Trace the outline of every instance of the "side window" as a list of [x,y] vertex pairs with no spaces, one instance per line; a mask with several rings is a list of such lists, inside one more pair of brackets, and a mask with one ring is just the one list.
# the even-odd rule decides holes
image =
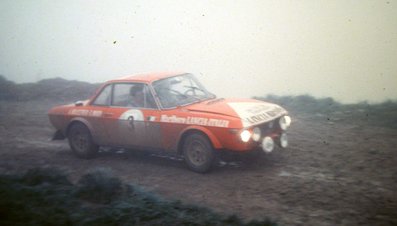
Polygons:
[[111,94],[111,90],[112,86],[110,85],[109,85],[105,87],[97,97],[93,103],[93,105],[106,105],[104,106],[110,105]]
[[115,84],[114,89],[114,93],[112,103],[113,106],[127,107],[136,108],[157,108],[153,97],[150,91],[146,85],[141,83],[121,83],[119,84]]
[[128,106],[129,101],[130,99],[129,97],[130,89],[135,86],[134,84],[130,84],[124,83],[126,84],[115,84],[114,89],[114,93],[112,103],[113,106]]

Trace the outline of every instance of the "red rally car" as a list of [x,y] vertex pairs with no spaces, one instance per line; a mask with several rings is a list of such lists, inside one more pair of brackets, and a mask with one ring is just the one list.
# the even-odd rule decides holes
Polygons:
[[271,152],[276,144],[284,149],[288,144],[286,131],[292,121],[286,110],[277,105],[253,99],[230,99],[218,98],[203,87],[193,74],[185,73],[153,73],[124,77],[106,82],[89,100],[79,101],[73,104],[54,107],[48,113],[50,121],[56,129],[53,139],[68,139],[71,149],[81,158],[91,158],[97,153],[100,146],[127,148],[151,149],[174,153],[183,157],[186,163],[191,170],[202,173],[209,171],[215,161],[216,151],[225,150],[233,152],[248,152],[260,148],[265,152]]

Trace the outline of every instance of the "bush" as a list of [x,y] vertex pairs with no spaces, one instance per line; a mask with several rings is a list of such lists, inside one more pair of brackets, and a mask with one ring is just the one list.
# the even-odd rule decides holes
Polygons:
[[275,226],[275,223],[267,219],[260,221],[253,221],[245,223],[237,216],[227,216],[215,213],[207,208],[183,204],[179,201],[168,201],[145,191],[137,186],[129,184],[123,184],[119,179],[112,176],[110,171],[105,169],[98,169],[90,172],[83,176],[75,186],[69,182],[66,175],[61,170],[47,168],[45,169],[33,169],[22,175],[0,175],[0,225],[253,225]]
[[28,171],[24,174],[21,179],[25,184],[33,186],[38,185],[44,183],[49,183],[57,185],[71,185],[71,184],[68,179],[66,174],[60,170],[55,168],[36,168]]
[[94,171],[92,171],[87,174],[83,175],[81,179],[78,181],[77,188],[77,193],[78,197],[94,202],[101,203],[108,203],[119,196],[122,192],[122,185],[121,181],[117,178],[113,177],[110,170],[101,168]]
[[0,175],[0,225],[70,225],[72,220],[67,213],[69,209],[73,209],[76,205],[74,200],[70,198],[73,186],[68,180],[65,181],[64,175],[57,170],[52,171],[48,169],[34,169],[21,176],[17,175]]

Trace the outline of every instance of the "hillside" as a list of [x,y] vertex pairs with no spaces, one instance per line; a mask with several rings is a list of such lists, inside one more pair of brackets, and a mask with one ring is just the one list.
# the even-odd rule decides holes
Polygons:
[[[254,97],[254,98],[278,104],[284,107],[293,114],[304,115],[327,121],[331,123],[337,121],[345,121],[352,120],[363,125],[368,124],[372,125],[397,129],[397,102],[391,100],[376,104],[371,104],[364,102],[353,104],[342,104],[330,98],[316,98],[309,95],[287,96],[268,95],[264,97]],[[72,101],[83,100],[89,98],[101,84],[94,84],[85,82],[66,80],[62,78],[55,78],[42,80],[36,83],[31,83],[17,84],[4,78],[0,74],[0,100],[13,101],[53,100],[62,101]]]
[[254,98],[278,104],[288,110],[291,114],[309,118],[323,120],[327,123],[331,123],[340,122],[349,123],[353,122],[359,125],[364,126],[370,125],[397,129],[397,101],[388,100],[382,103],[372,104],[365,102],[350,104],[342,104],[330,98],[316,98],[309,95],[289,96],[269,95],[265,97],[256,97]]
[[26,101],[47,99],[58,100],[65,100],[70,101],[81,100],[89,98],[100,85],[101,84],[93,84],[85,82],[67,80],[60,78],[45,79],[40,81],[36,83],[31,83],[17,84],[4,78],[3,76],[0,76],[0,100],[7,100]]

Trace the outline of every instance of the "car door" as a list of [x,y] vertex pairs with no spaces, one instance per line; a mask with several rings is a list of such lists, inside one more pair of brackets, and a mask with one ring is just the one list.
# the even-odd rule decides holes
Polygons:
[[97,144],[102,145],[106,145],[112,143],[110,135],[109,137],[109,132],[106,127],[107,124],[111,122],[108,121],[111,120],[111,112],[109,108],[111,99],[112,85],[105,85],[89,106],[83,108],[84,117],[89,123],[91,127],[91,132],[94,140]]
[[107,125],[109,131],[111,131],[113,143],[125,147],[158,147],[160,144],[159,138],[160,134],[159,126],[155,123],[158,113],[157,106],[147,85],[142,83],[116,83],[113,88],[113,93],[111,106],[113,114],[113,118],[112,123]]

